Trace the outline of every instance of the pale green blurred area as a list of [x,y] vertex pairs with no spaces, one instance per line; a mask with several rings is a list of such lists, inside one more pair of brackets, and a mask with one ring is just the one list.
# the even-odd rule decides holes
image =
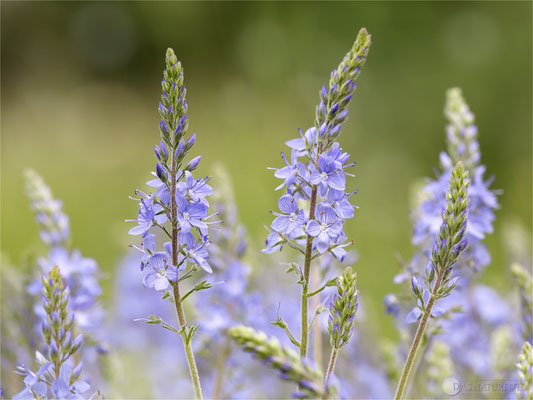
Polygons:
[[287,150],[283,142],[297,136],[297,129],[311,127],[319,90],[353,42],[360,27],[365,26],[372,35],[373,44],[339,141],[357,162],[355,179],[348,184],[360,190],[353,200],[360,208],[346,226],[360,256],[356,268],[362,298],[370,312],[375,314],[390,335],[390,320],[381,317],[383,296],[393,289],[392,278],[399,268],[396,256],[411,257],[409,209],[413,186],[424,176],[432,176],[440,151],[445,149],[443,106],[445,89],[459,85],[477,118],[483,160],[489,175],[496,175],[494,187],[503,189],[494,233],[487,241],[494,260],[484,278],[501,290],[509,287],[508,263],[501,228],[506,221],[518,221],[527,231],[531,230],[532,149],[531,2],[402,2],[314,3],[110,2],[2,2],[2,157],[1,161],[2,251],[16,264],[39,245],[38,233],[23,190],[22,173],[27,166],[36,169],[51,186],[55,195],[63,200],[71,222],[74,245],[99,262],[104,272],[105,299],[110,299],[111,280],[115,266],[133,240],[123,219],[136,217],[137,204],[127,198],[137,186],[141,189],[155,167],[153,145],[159,142],[157,109],[165,49],[172,46],[185,69],[191,131],[199,135],[193,154],[204,156],[198,173],[211,175],[213,163],[222,162],[231,172],[241,217],[259,250],[279,195],[273,189],[280,183],[266,167],[281,167],[280,151]]

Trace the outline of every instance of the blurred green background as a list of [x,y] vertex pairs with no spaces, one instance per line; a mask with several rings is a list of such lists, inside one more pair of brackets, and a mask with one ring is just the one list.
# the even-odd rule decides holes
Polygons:
[[15,263],[39,244],[38,233],[23,190],[22,171],[29,166],[37,170],[62,200],[70,217],[74,244],[87,256],[95,258],[106,273],[104,283],[107,300],[115,265],[128,249],[127,218],[135,218],[137,205],[127,197],[145,182],[154,166],[153,144],[158,143],[158,103],[165,49],[172,46],[184,65],[189,105],[190,131],[199,133],[194,153],[204,155],[199,173],[210,175],[213,163],[221,161],[232,174],[241,217],[259,250],[266,235],[263,225],[271,222],[270,208],[275,208],[279,194],[273,191],[278,182],[267,168],[281,166],[280,151],[285,149],[284,142],[312,124],[319,89],[354,41],[358,29],[364,25],[373,36],[373,45],[340,140],[342,145],[358,163],[352,185],[360,190],[354,200],[360,209],[346,227],[360,256],[357,266],[360,289],[368,308],[381,314],[381,299],[392,287],[392,278],[397,269],[396,253],[406,258],[411,256],[409,210],[413,185],[425,176],[432,176],[440,151],[445,149],[443,107],[446,88],[461,86],[479,124],[482,157],[489,175],[497,175],[494,187],[503,189],[495,233],[487,240],[494,259],[484,278],[503,290],[506,286],[508,262],[501,235],[506,221],[519,221],[530,232],[532,212],[532,139],[531,2],[47,2],[2,2],[2,135],[1,162],[2,252]]

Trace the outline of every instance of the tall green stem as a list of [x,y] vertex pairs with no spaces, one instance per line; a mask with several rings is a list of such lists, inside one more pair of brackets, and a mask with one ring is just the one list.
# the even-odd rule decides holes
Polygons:
[[[321,368],[323,363],[322,350],[322,332],[321,327],[319,323],[315,323],[312,328],[314,355],[314,360],[316,364]],[[312,292],[318,289],[320,284],[320,272],[316,267],[312,272],[311,277],[311,282]],[[314,295],[311,300],[312,309],[315,310],[317,309],[320,303],[320,299],[318,295]]]
[[395,400],[400,400],[403,396],[405,392],[412,367],[415,361],[417,352],[423,337],[431,312],[433,306],[435,302],[437,292],[441,285],[446,269],[447,268],[441,268],[441,272],[437,276],[430,298],[426,306],[425,311],[416,331],[414,339],[408,354],[408,356],[402,372],[395,396]]
[[[203,398],[199,375],[194,355],[190,338],[186,338],[185,330],[187,322],[181,299],[179,287],[179,280],[172,283],[176,309],[181,330],[181,337],[183,342],[189,369],[196,399],[201,399]],[[171,181],[171,188],[172,240],[172,261],[173,265],[178,265],[178,234],[176,194],[176,183],[177,165],[175,157],[172,162]]]
[[[310,279],[309,280],[312,252],[312,247],[313,237],[307,234],[307,239],[304,264],[304,284],[302,289],[301,306],[301,330],[300,353],[301,359],[307,355],[307,347],[309,331],[308,312],[308,294]],[[313,186],[310,201],[309,221],[310,220],[314,219],[315,215],[317,192],[317,186]]]

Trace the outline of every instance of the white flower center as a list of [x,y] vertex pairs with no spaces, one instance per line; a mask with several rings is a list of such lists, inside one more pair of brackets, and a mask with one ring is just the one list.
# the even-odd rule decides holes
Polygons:
[[292,212],[289,217],[290,221],[296,221],[297,219],[297,214],[294,212]]
[[329,177],[328,176],[326,172],[322,172],[320,175],[320,176],[322,180],[325,180]]
[[184,212],[183,214],[183,218],[186,220],[189,220],[190,216],[188,212]]
[[322,232],[326,232],[328,228],[328,225],[324,223],[323,222],[320,226],[320,228]]
[[161,277],[165,277],[166,275],[166,270],[163,268],[162,268],[158,270],[158,275]]

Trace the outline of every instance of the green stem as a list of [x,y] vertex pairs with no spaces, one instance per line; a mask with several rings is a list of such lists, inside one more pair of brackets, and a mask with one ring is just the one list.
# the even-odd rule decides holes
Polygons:
[[[314,359],[316,364],[321,368],[323,363],[322,350],[322,333],[320,324],[316,323],[312,328],[313,332],[313,337]],[[312,276],[311,285],[312,283],[312,290],[316,292],[318,290],[318,286],[320,282],[320,275],[319,270],[315,268],[313,271]],[[319,296],[314,296],[311,301],[312,309],[315,310],[319,307],[320,301]]]
[[[185,329],[187,325],[187,322],[180,295],[179,284],[179,280],[175,280],[177,281],[172,283],[174,296],[174,301],[181,330],[181,337],[183,342],[189,369],[196,399],[201,399],[203,398],[199,375],[191,343],[191,339],[186,337]],[[178,235],[176,195],[176,181],[177,165],[175,157],[172,162],[171,181],[171,188],[172,240],[172,261],[173,265],[178,265]]]
[[326,386],[328,382],[330,377],[334,370],[336,362],[338,351],[339,349],[332,347],[332,350],[325,379],[325,384]]
[[437,276],[430,298],[425,308],[425,311],[416,331],[414,339],[408,354],[407,359],[402,372],[395,396],[395,400],[400,400],[403,396],[406,389],[410,373],[414,362],[416,358],[416,355],[424,334],[431,312],[431,311],[436,299],[436,294],[442,282],[446,268],[441,268],[441,270]]
[[[307,234],[307,239],[304,264],[304,282],[302,290],[301,303],[301,329],[300,352],[300,357],[303,358],[307,355],[307,346],[309,330],[308,319],[308,300],[309,280],[312,252],[312,247],[313,237]],[[310,220],[314,219],[315,215],[317,192],[317,186],[313,186],[310,201],[309,221]]]

